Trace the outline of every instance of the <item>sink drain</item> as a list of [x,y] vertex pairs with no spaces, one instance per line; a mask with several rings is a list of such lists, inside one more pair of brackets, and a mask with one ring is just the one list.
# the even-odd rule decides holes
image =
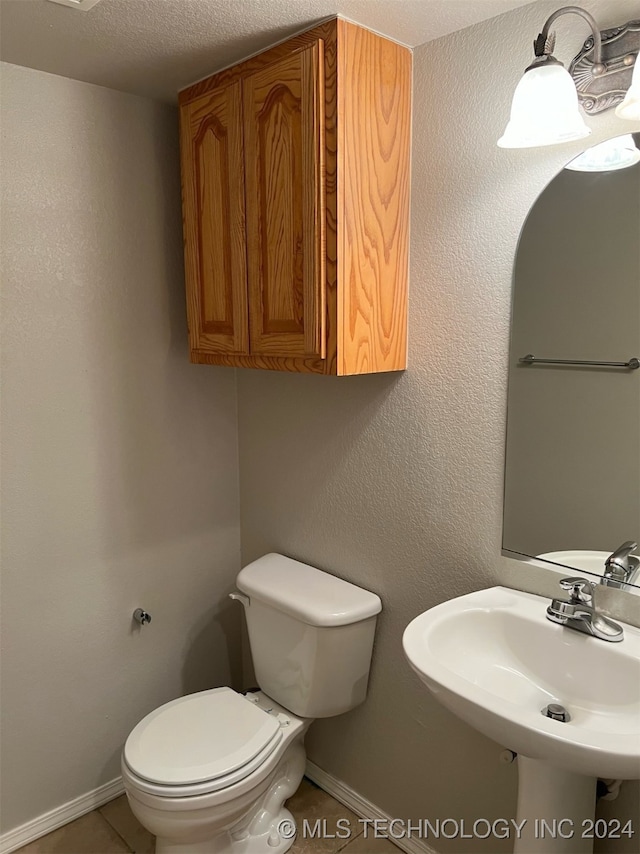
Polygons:
[[571,717],[569,713],[561,704],[551,703],[541,710],[543,715],[557,721],[563,722],[567,722],[571,720]]

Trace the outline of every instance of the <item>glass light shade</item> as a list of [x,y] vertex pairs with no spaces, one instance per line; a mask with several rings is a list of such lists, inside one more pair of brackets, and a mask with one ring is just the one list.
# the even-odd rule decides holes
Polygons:
[[613,171],[629,167],[640,162],[640,150],[636,147],[633,137],[629,134],[608,140],[588,149],[576,158],[569,162],[565,168],[577,171],[596,172]]
[[630,120],[640,121],[640,53],[636,58],[632,78],[631,85],[622,103],[616,108],[615,113],[619,118]]
[[526,71],[515,90],[511,111],[511,117],[504,134],[498,142],[499,146],[505,148],[522,148],[544,146],[576,140],[588,136],[591,131],[585,123],[579,105],[575,85],[569,73],[559,64],[553,64],[535,67]]

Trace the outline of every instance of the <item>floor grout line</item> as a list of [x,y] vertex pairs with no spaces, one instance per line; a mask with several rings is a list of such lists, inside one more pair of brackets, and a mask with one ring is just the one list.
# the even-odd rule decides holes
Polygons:
[[102,812],[102,808],[97,808],[99,809],[94,810],[100,817],[114,832],[122,841],[128,850],[130,854],[135,854],[134,849],[130,846],[128,842],[117,829]]
[[340,852],[344,851],[350,844],[362,836],[364,832],[364,828],[358,833],[350,837],[341,847],[337,849],[336,854],[340,854]]

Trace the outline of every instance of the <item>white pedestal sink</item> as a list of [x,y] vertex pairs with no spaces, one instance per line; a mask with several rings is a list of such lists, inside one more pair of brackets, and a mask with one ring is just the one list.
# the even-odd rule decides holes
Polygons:
[[[482,733],[518,754],[519,783],[517,822],[525,821],[521,837],[515,839],[515,854],[588,854],[592,849],[596,778],[640,779],[640,629],[623,624],[625,638],[619,643],[609,643],[546,620],[547,599],[508,588],[497,587],[465,595],[430,609],[410,622],[403,636],[404,651],[413,669],[443,705]],[[571,718],[565,722],[546,717],[541,711],[554,702],[566,708]]]

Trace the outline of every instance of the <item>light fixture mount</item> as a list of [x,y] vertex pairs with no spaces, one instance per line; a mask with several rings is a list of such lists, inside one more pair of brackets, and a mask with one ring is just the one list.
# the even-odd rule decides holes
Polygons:
[[594,54],[595,40],[593,36],[588,38],[580,51],[570,64],[569,71],[575,83],[580,104],[587,114],[595,114],[617,106],[622,102],[631,83],[635,59],[640,51],[640,20],[632,20],[621,26],[599,32],[601,47],[601,61],[604,67],[602,73],[594,75]]
[[[585,112],[594,113],[614,107],[619,118],[634,121],[640,119],[640,21],[636,20],[614,29],[601,32],[594,17],[579,6],[565,6],[550,14],[534,43],[535,62],[529,65],[514,92],[509,122],[497,145],[503,148],[530,148],[575,141],[589,135],[592,131],[585,122]],[[553,55],[555,36],[550,28],[559,17],[567,14],[577,14],[589,24],[592,35],[571,65],[571,74]]]
[[560,16],[567,14],[576,14],[583,18],[589,25],[592,31],[591,48],[593,55],[593,61],[590,66],[590,74],[597,76],[603,74],[606,70],[602,60],[602,54],[601,35],[595,18],[588,12],[580,7],[574,6],[567,6],[559,9],[548,17],[541,32],[533,43],[535,59],[527,70],[553,63],[563,65],[552,55],[555,48],[556,36],[551,27]]

